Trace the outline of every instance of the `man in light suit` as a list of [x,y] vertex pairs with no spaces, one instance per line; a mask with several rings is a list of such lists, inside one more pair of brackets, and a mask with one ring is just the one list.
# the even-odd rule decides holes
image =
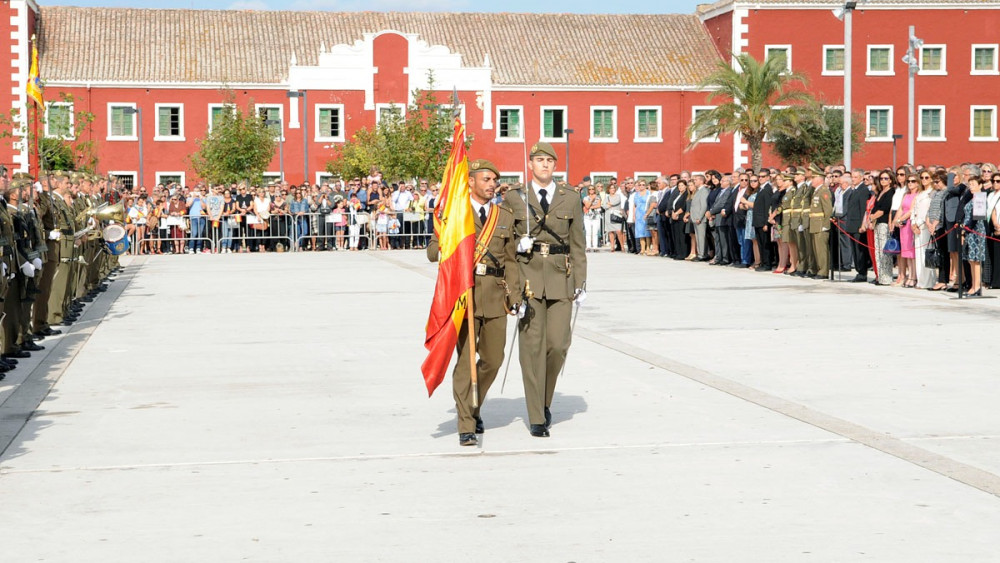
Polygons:
[[707,245],[708,221],[705,215],[708,210],[708,203],[709,189],[706,183],[704,175],[697,174],[693,176],[695,192],[691,200],[690,215],[690,220],[694,222],[695,226],[697,250],[695,261],[707,261]]

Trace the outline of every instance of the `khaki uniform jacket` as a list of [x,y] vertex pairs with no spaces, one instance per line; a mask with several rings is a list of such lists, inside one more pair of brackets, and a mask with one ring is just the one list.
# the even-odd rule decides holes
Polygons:
[[[549,196],[550,202],[545,224],[558,238],[547,230],[538,227],[543,213],[533,187],[529,184],[509,190],[504,199],[514,211],[515,221],[515,235],[519,238],[526,234],[535,237],[536,243],[546,243],[552,245],[569,245],[569,253],[544,256],[538,251],[517,255],[517,260],[521,265],[522,281],[530,283],[530,288],[535,298],[555,300],[572,298],[576,290],[584,288],[587,275],[587,265],[583,222],[582,201],[578,193],[571,189],[556,187]],[[527,212],[531,212],[529,221]]]
[[[515,260],[517,241],[514,235],[514,216],[512,210],[504,204],[491,204],[498,206],[500,214],[496,228],[487,245],[488,254],[484,255],[481,262],[491,268],[503,268],[504,272],[503,278],[493,275],[474,275],[475,283],[473,292],[474,316],[481,318],[494,318],[507,315],[511,308],[520,303],[520,275],[519,268]],[[439,260],[439,241],[435,232],[426,250],[428,259],[434,263]],[[483,225],[475,213],[476,236],[478,237]]]
[[795,215],[793,202],[795,201],[797,191],[795,187],[788,187],[781,195],[781,202],[775,217],[780,227],[782,241],[788,242],[792,231],[791,227],[792,217]]
[[801,224],[804,228],[804,233],[809,233],[810,217],[810,209],[813,192],[814,191],[810,183],[806,182],[798,187],[799,201],[797,207],[800,207]]
[[830,220],[833,214],[834,207],[832,194],[827,186],[823,185],[815,189],[812,195],[809,211],[809,233],[816,234],[830,230]]

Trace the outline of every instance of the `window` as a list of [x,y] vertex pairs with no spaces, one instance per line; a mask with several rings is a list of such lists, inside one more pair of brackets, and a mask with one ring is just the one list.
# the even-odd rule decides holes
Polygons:
[[388,119],[393,116],[400,119],[405,119],[405,112],[403,107],[395,104],[380,104],[376,104],[376,126],[383,121],[381,120]]
[[785,70],[787,72],[791,72],[792,66],[792,62],[791,58],[792,54],[792,50],[791,45],[765,45],[765,61],[772,58],[783,58]]
[[541,110],[542,131],[541,140],[549,142],[565,142],[565,134],[564,130],[568,127],[567,116],[567,109],[564,105],[563,107],[542,107]]
[[108,175],[119,181],[124,188],[129,189],[133,189],[136,185],[136,172],[132,171],[109,171]]
[[136,133],[136,127],[137,113],[128,113],[136,109],[135,104],[130,104],[108,103],[108,133],[107,140],[123,140],[134,141],[138,140]]
[[46,137],[56,137],[64,139],[71,139],[75,138],[73,125],[74,121],[74,109],[72,103],[60,102],[46,103],[45,129],[44,133]]
[[524,140],[524,132],[522,124],[523,106],[497,106],[497,142],[515,141],[519,142]]
[[613,179],[617,178],[617,172],[599,171],[590,173],[592,185],[602,184],[606,189],[611,183]]
[[997,141],[997,106],[971,106],[970,110],[971,124],[971,130],[970,141]]
[[183,106],[176,104],[155,104],[156,117],[155,121],[156,133],[154,137],[155,141],[184,141],[183,122]]
[[510,185],[519,184],[523,182],[523,172],[505,172],[501,171],[499,179],[497,181],[497,185],[502,184]]
[[925,45],[920,48],[920,75],[946,75],[946,45]]
[[[703,135],[699,136],[697,132],[691,136],[691,142],[697,141],[702,143],[711,142],[719,142],[719,136],[713,136]],[[704,113],[715,109],[714,106],[694,106],[692,109],[692,124],[698,117],[698,116]]]
[[185,185],[185,172],[169,172],[155,172],[156,184],[162,184],[165,186],[171,183],[175,183],[181,186]]
[[552,178],[554,182],[565,182],[566,180],[566,173],[564,172],[554,172]]
[[823,66],[822,75],[832,75],[843,76],[845,67],[845,51],[843,45],[823,45]]
[[892,106],[868,106],[867,113],[867,130],[866,141],[892,141]]
[[976,75],[983,75],[981,74],[993,75],[1000,74],[998,71],[998,61],[997,56],[998,44],[974,44],[972,47],[972,69],[971,74]]
[[945,106],[920,106],[918,111],[919,119],[919,130],[918,141],[945,141],[945,127],[944,122]]
[[635,142],[662,142],[661,130],[662,126],[661,117],[661,108],[658,106],[637,106],[635,119],[636,123],[635,138]]
[[263,172],[262,175],[262,180],[264,185],[268,185],[282,182],[281,181],[281,172]]
[[893,55],[893,45],[868,45],[868,62],[867,75],[881,75],[885,76],[894,74]]
[[273,104],[257,104],[256,109],[260,118],[267,123],[268,128],[272,130],[276,138],[283,137],[283,129],[284,127],[282,106]]
[[316,104],[316,116],[315,141],[338,142],[342,142],[345,140],[344,127],[344,104]]
[[334,175],[324,172],[316,172],[316,184],[321,185],[321,186],[326,183],[332,183],[336,179]]
[[224,112],[228,110],[231,114],[236,110],[232,105],[220,104],[209,104],[208,109],[209,120],[208,127],[208,131],[211,132],[219,121]]
[[655,181],[661,174],[658,172],[647,171],[643,172],[635,172],[634,177],[635,181],[637,182],[641,180],[647,182],[647,185],[652,185]]
[[617,119],[617,108],[613,106],[591,106],[591,142],[618,142],[616,131]]

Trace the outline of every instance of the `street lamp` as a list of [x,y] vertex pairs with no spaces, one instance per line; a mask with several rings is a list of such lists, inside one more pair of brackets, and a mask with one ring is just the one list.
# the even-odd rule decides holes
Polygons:
[[844,135],[843,144],[843,157],[845,168],[851,171],[852,146],[851,148],[852,133],[851,129],[852,123],[851,91],[852,73],[852,15],[857,6],[857,1],[846,1],[843,6],[833,11],[833,15],[844,22],[844,93],[843,126]]
[[897,151],[897,141],[904,136],[901,134],[892,134],[893,146],[893,170],[897,170],[897,157],[896,159]]
[[280,177],[280,181],[284,182],[285,179],[284,168],[283,149],[284,139],[283,123],[281,119],[265,119],[264,124],[268,126],[276,125],[279,126],[279,155]]
[[303,183],[309,183],[308,178],[308,126],[307,101],[306,92],[304,91],[291,91],[287,92],[287,98],[302,98],[302,116],[303,152]]
[[923,40],[915,37],[915,26],[909,26],[908,43],[908,48],[905,55],[902,60],[908,65],[908,163],[913,164],[915,160],[914,153],[914,132],[915,110],[915,75],[919,72],[920,68],[919,62],[916,56],[916,51],[924,44]]
[[132,115],[137,114],[138,128],[139,156],[139,168],[138,172],[139,176],[137,188],[144,186],[144,169],[143,146],[143,125],[141,108],[135,107],[124,107],[123,111],[125,115]]
[[564,132],[566,136],[566,181],[568,185],[570,182],[570,136],[574,131],[573,129],[565,128]]

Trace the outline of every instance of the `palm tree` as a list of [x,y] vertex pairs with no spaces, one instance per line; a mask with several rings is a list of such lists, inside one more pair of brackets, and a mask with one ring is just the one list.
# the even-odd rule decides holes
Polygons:
[[685,134],[694,139],[688,146],[689,150],[702,139],[722,134],[739,133],[751,149],[751,163],[754,170],[759,170],[762,165],[761,147],[766,135],[782,134],[795,137],[800,134],[804,125],[808,123],[824,126],[820,105],[809,93],[790,86],[797,82],[805,86],[808,81],[804,74],[788,71],[784,57],[770,57],[762,64],[748,54],[735,55],[738,69],[721,60],[718,69],[699,86],[712,92],[707,97],[708,104],[719,97],[725,101],[710,110],[698,113]]

